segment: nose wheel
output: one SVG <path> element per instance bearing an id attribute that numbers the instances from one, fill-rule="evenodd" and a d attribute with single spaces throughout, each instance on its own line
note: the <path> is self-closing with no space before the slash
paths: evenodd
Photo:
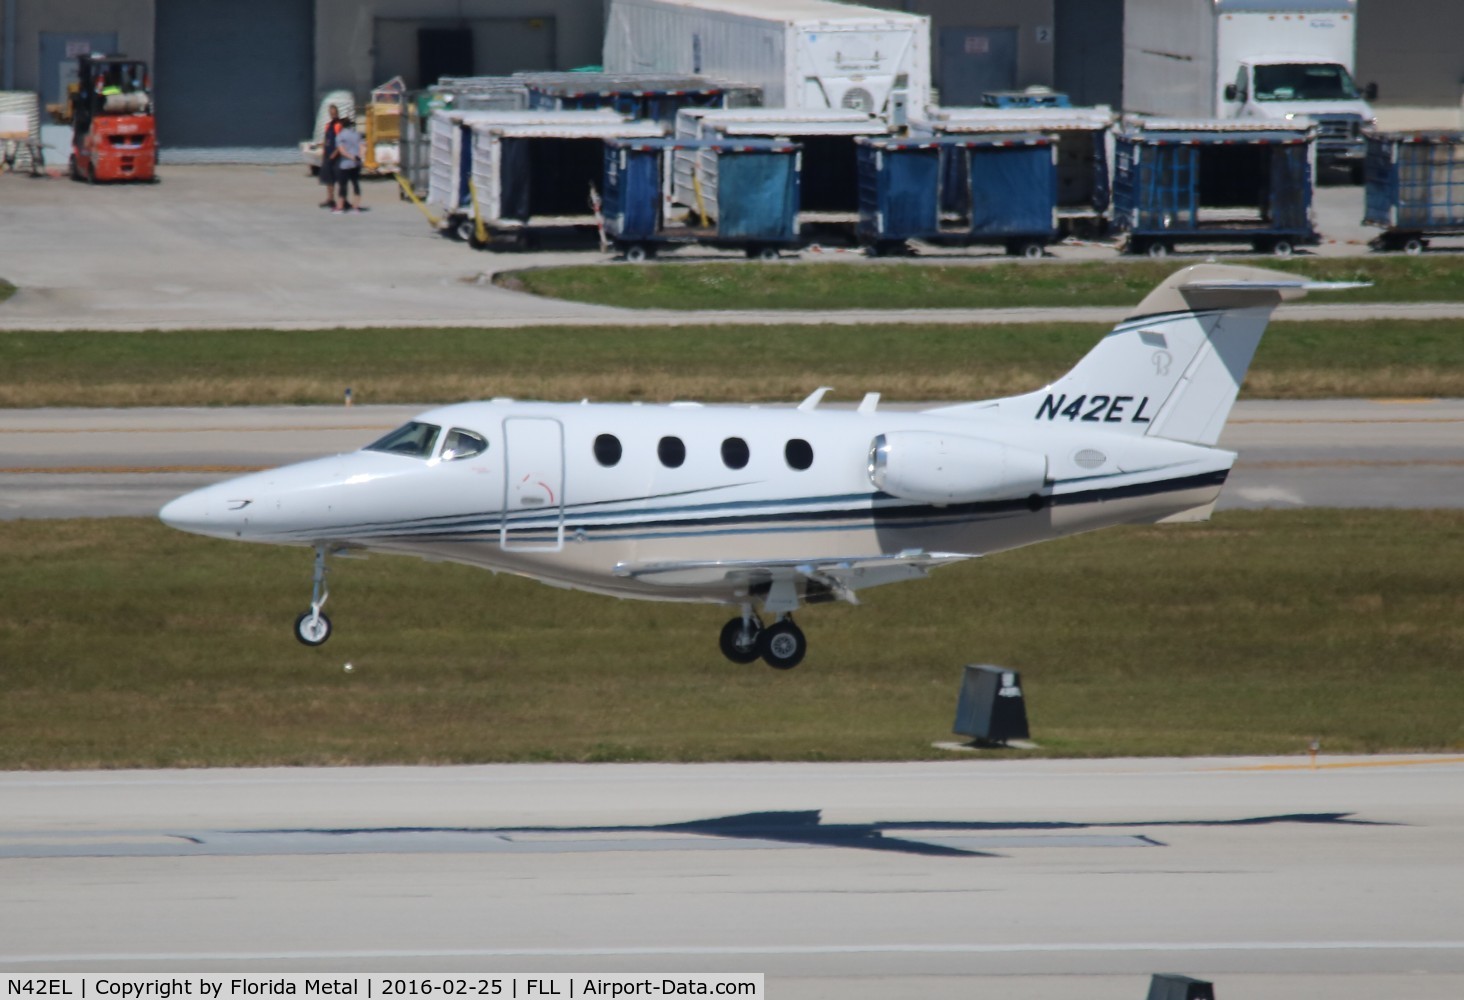
<path id="1" fill-rule="evenodd" d="M 295 632 L 297 640 L 306 646 L 318 646 L 324 643 L 330 637 L 332 626 L 330 619 L 322 613 L 312 610 L 301 614 L 295 621 Z"/>
<path id="2" fill-rule="evenodd" d="M 332 627 L 330 619 L 320 611 L 328 597 L 327 571 L 324 545 L 316 545 L 315 550 L 315 559 L 311 608 L 296 619 L 294 629 L 297 640 L 303 644 L 312 647 L 319 646 L 326 642 L 331 635 Z"/>

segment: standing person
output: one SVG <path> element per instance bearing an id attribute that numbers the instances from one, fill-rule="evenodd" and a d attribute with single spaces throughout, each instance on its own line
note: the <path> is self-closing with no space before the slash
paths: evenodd
<path id="1" fill-rule="evenodd" d="M 336 209 L 335 191 L 336 179 L 336 149 L 337 137 L 343 126 L 338 107 L 333 104 L 328 107 L 330 119 L 325 126 L 323 133 L 322 157 L 319 172 L 319 180 L 326 190 L 326 200 L 319 204 L 321 208 Z"/>
<path id="2" fill-rule="evenodd" d="M 348 185 L 353 186 L 359 208 L 361 191 L 360 184 L 361 163 L 364 141 L 360 133 L 356 130 L 352 119 L 346 118 L 342 120 L 343 126 L 337 134 L 335 143 L 336 169 L 339 182 L 339 207 L 332 209 L 336 213 L 348 212 L 353 210 L 348 198 Z"/>

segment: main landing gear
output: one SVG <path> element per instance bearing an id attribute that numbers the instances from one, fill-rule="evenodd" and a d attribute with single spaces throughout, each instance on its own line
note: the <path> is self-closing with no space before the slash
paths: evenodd
<path id="1" fill-rule="evenodd" d="M 722 653 L 732 662 L 746 664 L 761 658 L 771 667 L 782 670 L 792 669 L 802 661 L 807 651 L 807 642 L 803 632 L 793 621 L 790 615 L 781 615 L 773 625 L 765 627 L 750 607 L 744 607 L 742 615 L 728 621 L 721 631 L 719 640 Z"/>
<path id="2" fill-rule="evenodd" d="M 311 608 L 296 619 L 295 626 L 295 634 L 298 641 L 307 646 L 319 646 L 326 642 L 330 636 L 332 628 L 330 619 L 320 611 L 328 597 L 326 558 L 325 545 L 316 545 L 315 550 L 315 559 Z"/>

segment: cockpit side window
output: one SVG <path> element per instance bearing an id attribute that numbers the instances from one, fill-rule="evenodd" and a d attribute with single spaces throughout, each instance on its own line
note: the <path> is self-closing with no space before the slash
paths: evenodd
<path id="1" fill-rule="evenodd" d="M 465 459 L 482 454 L 488 447 L 488 442 L 483 436 L 475 432 L 460 428 L 453 428 L 447 432 L 441 455 L 442 461 L 453 461 Z"/>
<path id="2" fill-rule="evenodd" d="M 364 449 L 424 459 L 431 458 L 441 430 L 440 426 L 413 421 L 408 423 L 368 446 Z"/>

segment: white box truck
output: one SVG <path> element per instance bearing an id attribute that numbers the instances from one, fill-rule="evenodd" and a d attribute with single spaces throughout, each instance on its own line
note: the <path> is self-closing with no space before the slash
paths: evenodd
<path id="1" fill-rule="evenodd" d="M 1376 98 L 1376 85 L 1360 90 L 1354 81 L 1357 0 L 1126 0 L 1123 105 L 1128 112 L 1182 118 L 1255 118 L 1290 121 L 1308 117 L 1318 126 L 1317 162 L 1348 167 L 1360 182 L 1364 150 L 1363 129 L 1376 123 L 1368 101 Z"/>
<path id="2" fill-rule="evenodd" d="M 840 109 L 869 112 L 903 125 L 907 111 L 921 110 L 930 99 L 930 20 L 925 16 L 820 0 L 610 0 L 603 57 L 606 72 L 697 74 L 761 87 L 765 106 L 798 109 Z"/>

